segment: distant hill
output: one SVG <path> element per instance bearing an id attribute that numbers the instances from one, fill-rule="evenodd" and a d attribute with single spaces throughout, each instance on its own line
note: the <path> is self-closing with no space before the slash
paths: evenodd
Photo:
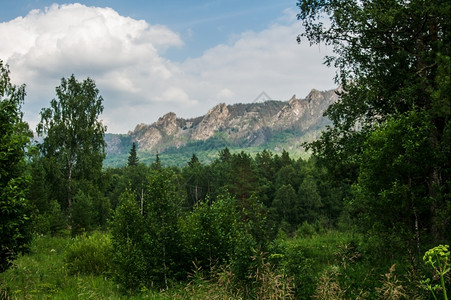
<path id="1" fill-rule="evenodd" d="M 126 165 L 129 151 L 133 142 L 137 143 L 140 162 L 149 163 L 158 152 L 164 164 L 185 165 L 193 153 L 206 160 L 212 160 L 219 150 L 227 146 L 231 149 L 245 149 L 251 152 L 266 149 L 276 152 L 286 149 L 291 152 L 299 153 L 303 151 L 301 144 L 306 141 L 315 140 L 330 121 L 322 115 L 327 108 L 339 98 L 334 90 L 320 91 L 314 89 L 303 99 L 297 99 L 295 95 L 288 101 L 279 101 L 271 100 L 263 102 L 227 105 L 223 103 L 217 105 L 208 111 L 206 115 L 190 119 L 178 118 L 175 113 L 169 112 L 152 124 L 140 124 L 132 131 L 127 134 L 106 134 L 105 138 L 107 143 L 105 167 Z"/>

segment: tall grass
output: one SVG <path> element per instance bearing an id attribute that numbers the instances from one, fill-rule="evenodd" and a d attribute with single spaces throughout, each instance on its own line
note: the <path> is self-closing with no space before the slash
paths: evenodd
<path id="1" fill-rule="evenodd" d="M 11 299 L 108 299 L 119 299 L 120 295 L 117 290 L 116 286 L 110 281 L 106 280 L 103 276 L 85 275 L 81 275 L 71 276 L 65 262 L 66 252 L 75 240 L 67 236 L 52 237 L 50 236 L 35 236 L 31 248 L 31 252 L 18 258 L 11 269 L 2 274 L 0 281 L 0 287 L 2 298 Z"/>
<path id="2" fill-rule="evenodd" d="M 427 299 L 427 290 L 422 291 L 419 286 L 417 277 L 397 266 L 388 266 L 382 274 L 378 271 L 385 266 L 375 266 L 372 260 L 368 260 L 368 254 L 361 251 L 360 238 L 346 233 L 332 232 L 317 234 L 308 237 L 298 236 L 293 238 L 281 237 L 275 240 L 269 254 L 256 251 L 252 258 L 253 268 L 247 281 L 251 285 L 238 285 L 231 266 L 222 266 L 207 272 L 195 265 L 188 282 L 173 282 L 169 289 L 161 291 L 149 290 L 133 291 L 129 294 L 124 295 L 110 278 L 112 255 L 108 234 L 96 232 L 89 236 L 80 236 L 72 239 L 69 234 L 57 237 L 45 236 L 35 236 L 31 248 L 31 252 L 18 258 L 11 269 L 0 274 L 0 299 L 184 299 L 375 299 Z M 107 255 L 111 260 L 105 259 Z"/>
<path id="3" fill-rule="evenodd" d="M 98 262 L 91 251 L 108 250 L 106 243 L 110 240 L 108 234 L 96 232 L 89 236 L 70 237 L 69 234 L 62 236 L 48 236 L 36 235 L 31 246 L 31 252 L 16 259 L 12 268 L 0 275 L 0 299 L 125 299 L 233 299 L 225 289 L 214 282 L 210 282 L 202 277 L 193 278 L 188 284 L 180 283 L 174 283 L 168 290 L 160 291 L 145 290 L 135 291 L 131 294 L 125 295 L 121 293 L 117 285 L 109 279 L 105 270 L 94 264 L 92 271 L 82 262 L 86 260 Z M 100 240 L 100 245 L 97 250 L 92 248 L 95 240 Z M 78 263 L 68 263 L 70 258 L 80 259 Z M 85 253 L 81 250 L 82 245 L 87 245 Z"/>

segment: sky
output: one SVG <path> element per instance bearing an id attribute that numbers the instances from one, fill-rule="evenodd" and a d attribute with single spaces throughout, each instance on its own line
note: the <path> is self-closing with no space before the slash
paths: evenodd
<path id="1" fill-rule="evenodd" d="M 328 90 L 336 87 L 333 78 L 336 71 L 323 65 L 324 57 L 332 52 L 324 45 L 309 45 L 308 40 L 298 44 L 295 37 L 304 30 L 297 18 L 296 0 L 197 0 L 127 0 L 99 0 L 72 2 L 40 0 L 0 0 L 0 59 L 9 65 L 11 80 L 18 85 L 25 84 L 27 94 L 23 108 L 25 121 L 34 129 L 39 121 L 41 108 L 50 107 L 50 101 L 56 97 L 55 88 L 60 85 L 62 78 L 68 78 L 73 74 L 80 82 L 88 77 L 94 80 L 103 99 L 104 111 L 100 117 L 110 133 L 128 133 L 139 123 L 151 124 L 168 112 L 173 112 L 180 118 L 190 118 L 200 116 L 219 103 L 251 103 L 263 92 L 274 100 L 289 100 L 295 93 L 298 98 L 303 98 L 313 89 Z"/>

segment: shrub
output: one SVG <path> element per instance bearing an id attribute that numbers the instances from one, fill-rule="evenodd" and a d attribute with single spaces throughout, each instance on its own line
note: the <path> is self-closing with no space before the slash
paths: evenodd
<path id="1" fill-rule="evenodd" d="M 299 236 L 304 238 L 311 237 L 316 233 L 315 227 L 307 222 L 308 221 L 304 221 L 301 226 L 300 226 L 296 232 L 296 236 Z"/>
<path id="2" fill-rule="evenodd" d="M 102 275 L 109 275 L 111 268 L 111 260 L 113 253 L 112 243 L 109 235 L 101 232 L 94 232 L 91 236 L 83 235 L 73 238 L 74 242 L 69 248 L 65 259 L 68 269 L 71 274 Z"/>

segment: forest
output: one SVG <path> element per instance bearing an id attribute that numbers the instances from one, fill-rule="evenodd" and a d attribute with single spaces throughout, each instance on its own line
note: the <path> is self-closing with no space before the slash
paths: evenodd
<path id="1" fill-rule="evenodd" d="M 297 38 L 299 43 L 325 44 L 333 48 L 334 56 L 325 57 L 325 63 L 337 68 L 336 82 L 339 86 L 339 101 L 328 108 L 326 115 L 332 122 L 318 140 L 305 145 L 311 156 L 295 159 L 285 150 L 280 154 L 265 150 L 252 154 L 223 147 L 211 163 L 202 163 L 194 152 L 183 167 L 162 164 L 159 155 L 151 164 L 139 162 L 136 143 L 130 145 L 127 166 L 104 168 L 106 128 L 99 119 L 103 111 L 103 99 L 93 79 L 62 78 L 48 107 L 41 110 L 41 119 L 36 130 L 42 142 L 33 142 L 33 135 L 21 112 L 26 95 L 25 86 L 11 83 L 9 66 L 0 60 L 0 297 L 6 299 L 121 299 L 448 299 L 450 284 L 451 197 L 450 152 L 450 96 L 450 1 L 302 0 L 297 3 L 299 21 L 303 29 Z"/>

